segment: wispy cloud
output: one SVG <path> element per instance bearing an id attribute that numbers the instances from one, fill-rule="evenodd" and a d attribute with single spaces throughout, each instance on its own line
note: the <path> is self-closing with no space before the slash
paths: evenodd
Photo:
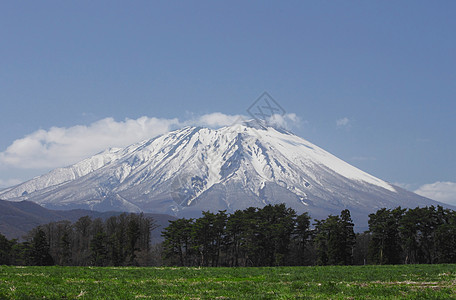
<path id="1" fill-rule="evenodd" d="M 336 120 L 336 126 L 339 128 L 346 128 L 350 126 L 351 124 L 351 120 L 347 117 L 346 117 Z"/>
<path id="2" fill-rule="evenodd" d="M 21 183 L 22 181 L 23 180 L 15 179 L 10 179 L 4 180 L 0 179 L 0 189 L 16 185 Z"/>
<path id="3" fill-rule="evenodd" d="M 410 191 L 411 191 L 417 188 L 418 185 L 408 183 L 398 182 L 393 182 L 392 184 L 394 185 Z"/>
<path id="4" fill-rule="evenodd" d="M 48 130 L 38 130 L 26 136 L 16 140 L 4 151 L 0 153 L 0 166 L 27 169 L 48 169 L 65 166 L 79 161 L 111 147 L 124 147 L 165 133 L 178 128 L 191 125 L 206 126 L 214 128 L 231 125 L 242 122 L 248 118 L 241 115 L 230 115 L 217 112 L 189 118 L 182 121 L 176 118 L 169 119 L 149 117 L 141 117 L 137 119 L 126 119 L 122 121 L 117 121 L 112 118 L 106 118 L 87 125 L 79 125 L 67 128 L 61 127 L 53 127 Z M 298 124 L 299 118 L 294 114 L 288 114 L 274 119 L 287 128 L 292 124 Z"/>
<path id="5" fill-rule="evenodd" d="M 436 183 L 427 184 L 423 185 L 416 190 L 415 189 L 415 193 L 428 198 L 445 203 L 453 205 L 456 205 L 456 182 L 434 182 Z"/>
<path id="6" fill-rule="evenodd" d="M 143 117 L 136 119 L 126 119 L 120 122 L 110 118 L 103 119 L 86 126 L 80 125 L 67 128 L 57 127 L 53 127 L 48 130 L 38 130 L 22 138 L 15 140 L 5 151 L 0 153 L 0 164 L 20 168 L 30 169 L 51 168 L 64 166 L 78 161 L 103 150 L 110 147 L 123 147 L 138 141 L 153 137 L 168 131 L 174 126 L 179 124 L 178 119 L 165 119 Z"/>
<path id="7" fill-rule="evenodd" d="M 267 120 L 269 124 L 273 124 L 286 129 L 291 129 L 295 127 L 299 127 L 301 123 L 301 121 L 299 117 L 294 113 L 286 113 L 288 114 L 281 115 L 275 114 L 273 115 Z"/>
<path id="8" fill-rule="evenodd" d="M 218 112 L 214 112 L 216 113 L 211 113 L 192 118 L 186 121 L 182 122 L 182 125 L 194 125 L 205 126 L 213 128 L 216 128 L 224 126 L 232 125 L 239 122 L 243 122 L 241 121 L 247 118 L 241 115 L 229 115 Z"/>

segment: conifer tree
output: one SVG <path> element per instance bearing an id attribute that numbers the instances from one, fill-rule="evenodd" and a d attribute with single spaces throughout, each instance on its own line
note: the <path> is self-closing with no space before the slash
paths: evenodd
<path id="1" fill-rule="evenodd" d="M 48 241 L 45 233 L 41 227 L 38 227 L 35 231 L 31 244 L 31 256 L 33 265 L 44 266 L 53 265 L 53 259 L 50 253 L 50 249 Z"/>
<path id="2" fill-rule="evenodd" d="M 12 245 L 13 243 L 7 239 L 4 235 L 0 234 L 0 265 L 8 265 L 11 263 L 12 257 Z"/>

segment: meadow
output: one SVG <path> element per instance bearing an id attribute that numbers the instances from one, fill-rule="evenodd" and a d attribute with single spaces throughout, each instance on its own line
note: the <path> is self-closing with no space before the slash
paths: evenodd
<path id="1" fill-rule="evenodd" d="M 0 266 L 0 299 L 155 299 L 443 299 L 456 298 L 456 265 L 407 265 L 385 266 L 334 266 L 243 268 L 204 268 L 166 267 L 162 268 L 110 267 L 64 267 L 58 266 L 46 267 Z"/>

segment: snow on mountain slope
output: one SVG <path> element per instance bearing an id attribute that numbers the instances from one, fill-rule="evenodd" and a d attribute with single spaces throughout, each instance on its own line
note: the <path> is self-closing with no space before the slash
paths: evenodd
<path id="1" fill-rule="evenodd" d="M 204 210 L 226 210 L 230 212 L 252 206 L 263 206 L 269 203 L 285 203 L 299 212 L 309 211 L 313 217 L 324 217 L 331 213 L 339 213 L 341 209 L 350 208 L 354 217 L 367 219 L 367 214 L 383 207 L 430 205 L 438 203 L 391 185 L 350 165 L 311 143 L 289 132 L 271 127 L 264 128 L 248 122 L 215 130 L 201 127 L 188 127 L 121 149 L 110 149 L 69 167 L 58 169 L 0 193 L 0 198 L 13 201 L 30 200 L 50 208 L 87 208 L 97 210 L 118 210 L 169 213 L 180 216 L 197 216 Z"/>
<path id="2" fill-rule="evenodd" d="M 58 185 L 67 182 L 71 181 L 88 174 L 119 158 L 115 155 L 120 149 L 112 148 L 69 167 L 56 169 L 45 175 L 40 176 L 21 184 L 14 188 L 8 190 L 3 197 L 8 198 L 13 198 L 23 196 L 35 191 Z"/>

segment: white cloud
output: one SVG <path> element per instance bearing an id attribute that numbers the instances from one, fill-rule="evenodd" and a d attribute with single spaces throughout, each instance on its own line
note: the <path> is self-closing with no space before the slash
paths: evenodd
<path id="1" fill-rule="evenodd" d="M 434 182 L 436 183 L 422 185 L 414 192 L 422 196 L 427 197 L 434 200 L 453 205 L 456 205 L 456 182 Z"/>
<path id="2" fill-rule="evenodd" d="M 267 121 L 270 125 L 271 124 L 287 129 L 291 129 L 293 127 L 299 127 L 301 123 L 301 121 L 299 117 L 294 113 L 289 113 L 282 115 L 276 114 L 272 115 Z"/>
<path id="3" fill-rule="evenodd" d="M 145 140 L 184 126 L 196 125 L 212 127 L 221 127 L 236 124 L 247 119 L 242 115 L 228 115 L 217 112 L 190 118 L 189 120 L 181 121 L 176 118 L 171 119 L 144 117 L 136 119 L 126 119 L 122 121 L 117 121 L 112 118 L 106 118 L 95 122 L 89 125 L 79 125 L 67 128 L 59 127 L 53 127 L 48 130 L 38 130 L 22 138 L 16 140 L 4 151 L 0 153 L 0 167 L 4 168 L 35 169 L 50 169 L 70 165 L 111 147 L 124 147 L 140 141 Z M 281 118 L 280 122 L 286 124 L 300 121 L 295 114 L 289 114 Z M 8 185 L 5 178 L 2 185 Z"/>
<path id="4" fill-rule="evenodd" d="M 346 117 L 336 120 L 336 123 L 337 127 L 346 127 L 350 125 L 351 121 L 349 118 Z"/>
<path id="5" fill-rule="evenodd" d="M 19 184 L 23 182 L 23 180 L 15 179 L 8 179 L 4 180 L 0 179 L 0 189 L 12 186 Z"/>
<path id="6" fill-rule="evenodd" d="M 417 188 L 418 185 L 408 183 L 398 182 L 393 182 L 392 184 L 399 187 L 404 189 L 407 190 L 411 191 Z"/>
<path id="7" fill-rule="evenodd" d="M 128 119 L 118 122 L 111 118 L 102 119 L 87 126 L 78 125 L 69 128 L 53 127 L 48 130 L 39 130 L 13 142 L 5 151 L 0 153 L 0 163 L 6 165 L 22 168 L 52 168 L 66 165 L 78 161 L 103 150 L 110 147 L 123 147 L 136 142 L 153 137 L 166 132 L 170 130 L 172 126 L 179 123 L 177 119 L 163 119 L 142 117 L 137 119 Z"/>
<path id="8" fill-rule="evenodd" d="M 241 115 L 228 115 L 218 112 L 207 114 L 200 116 L 191 118 L 191 119 L 181 123 L 184 125 L 194 125 L 205 126 L 213 128 L 217 128 L 225 126 L 230 126 L 236 124 L 240 124 L 253 118 L 247 116 Z M 294 113 L 289 113 L 282 115 L 274 114 L 265 120 L 261 121 L 266 121 L 265 123 L 278 126 L 283 128 L 290 129 L 293 127 L 299 127 L 301 122 L 300 118 Z"/>
<path id="9" fill-rule="evenodd" d="M 197 125 L 211 127 L 218 127 L 227 126 L 242 122 L 246 118 L 240 115 L 228 115 L 218 112 L 207 114 L 198 117 L 194 119 L 184 122 L 184 124 L 193 125 Z"/>

